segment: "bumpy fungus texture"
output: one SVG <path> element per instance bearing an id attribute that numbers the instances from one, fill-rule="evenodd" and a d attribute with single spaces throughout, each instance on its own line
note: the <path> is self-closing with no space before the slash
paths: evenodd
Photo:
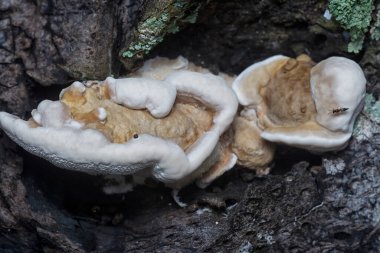
<path id="1" fill-rule="evenodd" d="M 135 76 L 157 80 L 161 81 L 167 79 L 177 84 L 180 79 L 176 80 L 180 72 L 191 73 L 198 73 L 191 76 L 187 75 L 188 81 L 188 87 L 192 86 L 191 82 L 198 82 L 202 83 L 203 82 L 195 77 L 201 74 L 212 74 L 209 70 L 196 65 L 190 62 L 182 56 L 180 56 L 174 59 L 170 59 L 163 57 L 156 57 L 146 61 L 142 67 L 134 73 Z M 232 131 L 230 128 L 221 137 L 215 148 L 216 151 L 206 160 L 202 167 L 210 167 L 197 181 L 198 186 L 205 187 L 216 178 L 221 175 L 226 171 L 232 168 L 236 163 L 237 157 L 232 151 L 231 146 L 231 142 L 233 138 Z M 222 78 L 230 87 L 235 77 L 227 75 L 223 73 L 219 73 L 218 76 Z M 208 87 L 208 83 L 203 83 L 202 89 L 203 89 L 205 93 L 212 92 Z M 198 177 L 196 174 L 186 180 L 189 183 L 193 177 Z M 215 105 L 220 102 L 217 100 L 213 102 Z M 178 73 L 172 75 L 175 77 L 169 77 L 173 73 Z M 218 163 L 214 163 L 217 159 Z M 181 98 L 186 100 L 186 97 Z"/>
<path id="2" fill-rule="evenodd" d="M 95 174 L 115 175 L 138 174 L 144 175 L 151 174 L 156 178 L 174 188 L 178 188 L 197 178 L 201 178 L 201 182 L 206 184 L 236 163 L 236 159 L 229 150 L 229 144 L 220 143 L 220 138 L 230 126 L 236 113 L 238 102 L 235 95 L 224 79 L 209 73 L 202 73 L 181 69 L 174 69 L 161 78 L 151 78 L 138 76 L 121 79 L 108 78 L 104 81 L 75 82 L 61 92 L 59 101 L 42 101 L 36 110 L 33 110 L 31 119 L 27 122 L 5 112 L 0 112 L 0 125 L 11 138 L 26 150 L 51 162 L 59 167 Z"/>
<path id="3" fill-rule="evenodd" d="M 174 59 L 170 59 L 163 57 L 156 57 L 152 59 L 146 61 L 142 67 L 133 74 L 141 77 L 145 77 L 157 80 L 163 80 L 171 73 L 178 70 L 188 70 L 194 72 L 202 73 L 206 74 L 207 73 L 211 73 L 208 69 L 198 66 L 190 62 L 186 58 L 179 56 Z M 235 76 L 231 76 L 223 73 L 218 73 L 218 76 L 222 77 L 228 85 L 232 85 L 232 83 L 235 79 Z"/>
<path id="4" fill-rule="evenodd" d="M 279 55 L 271 57 L 248 68 L 237 77 L 233 84 L 233 88 L 237 95 L 240 103 L 245 107 L 243 115 L 252 115 L 251 125 L 256 122 L 261 131 L 261 137 L 267 141 L 281 143 L 298 147 L 313 151 L 323 151 L 338 150 L 344 148 L 352 133 L 353 124 L 356 117 L 362 108 L 366 82 L 363 72 L 357 63 L 342 57 L 331 57 L 321 62 L 316 65 L 307 55 L 302 55 L 295 59 Z"/>
<path id="5" fill-rule="evenodd" d="M 143 67 L 127 78 L 117 79 L 109 77 L 104 81 L 75 82 L 61 92 L 59 101 L 42 101 L 32 113 L 32 118 L 27 122 L 5 112 L 0 112 L 0 127 L 16 142 L 28 151 L 47 160 L 60 167 L 94 174 L 113 175 L 133 174 L 137 181 L 143 182 L 148 174 L 177 190 L 196 179 L 199 186 L 204 187 L 237 163 L 254 170 L 260 175 L 269 173 L 269 165 L 273 158 L 276 143 L 282 143 L 314 151 L 338 150 L 344 147 L 351 135 L 355 118 L 362 108 L 366 81 L 360 67 L 353 61 L 340 57 L 332 57 L 317 64 L 304 54 L 295 59 L 278 55 L 250 66 L 236 78 L 221 73 L 217 76 L 206 69 L 192 64 L 182 57 L 171 59 L 157 57 L 144 63 Z M 243 107 L 237 115 L 237 109 L 239 101 Z"/>
<path id="6" fill-rule="evenodd" d="M 261 131 L 252 120 L 250 115 L 236 117 L 231 128 L 222 136 L 217 147 L 220 150 L 219 155 L 219 162 L 204 174 L 202 178 L 198 180 L 198 186 L 203 187 L 207 186 L 210 182 L 230 168 L 236 163 L 250 169 L 256 170 L 257 174 L 261 175 L 269 173 L 268 165 L 272 161 L 274 153 L 274 145 L 266 141 L 260 137 Z M 184 58 L 180 56 L 175 59 L 171 59 L 160 57 L 156 57 L 145 62 L 142 68 L 137 71 L 138 76 L 160 80 L 164 80 L 168 75 L 174 71 L 184 70 L 188 70 L 200 73 L 210 73 L 209 70 L 195 65 Z M 224 79 L 227 84 L 231 86 L 236 78 L 222 73 L 217 74 Z"/>
<path id="7" fill-rule="evenodd" d="M 238 164 L 247 168 L 255 170 L 257 175 L 259 176 L 268 174 L 270 172 L 270 168 L 269 164 L 272 162 L 274 155 L 275 145 L 261 138 L 262 131 L 258 126 L 257 118 L 255 114 L 252 114 L 252 111 L 248 110 L 241 111 L 239 116 L 236 117 L 233 124 L 234 136 L 232 144 L 232 149 L 233 153 L 237 156 L 238 160 L 237 162 Z"/>

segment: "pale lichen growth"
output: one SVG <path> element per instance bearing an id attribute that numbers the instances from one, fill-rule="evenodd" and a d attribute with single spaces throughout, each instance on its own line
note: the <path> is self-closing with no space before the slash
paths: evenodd
<path id="1" fill-rule="evenodd" d="M 364 109 L 357 121 L 356 121 L 353 134 L 355 138 L 359 141 L 370 140 L 376 134 L 380 134 L 380 101 L 376 101 L 372 94 L 366 94 L 365 99 L 365 104 Z"/>
<path id="2" fill-rule="evenodd" d="M 338 158 L 334 160 L 323 159 L 323 167 L 325 168 L 326 172 L 326 174 L 331 175 L 335 175 L 340 173 L 344 170 L 346 165 L 343 159 L 339 158 Z"/>
<path id="3" fill-rule="evenodd" d="M 358 53 L 362 49 L 366 34 L 370 27 L 371 37 L 372 39 L 376 40 L 380 39 L 380 21 L 379 10 L 375 21 L 373 21 L 373 12 L 375 8 L 375 0 L 367 0 L 363 1 L 355 0 L 329 0 L 328 6 L 328 10 L 343 29 L 347 30 L 350 36 L 350 42 L 347 47 L 348 52 Z"/>
<path id="4" fill-rule="evenodd" d="M 368 116 L 371 120 L 379 124 L 380 124 L 380 101 L 376 101 L 372 94 L 366 94 L 365 101 L 365 107 L 363 111 L 364 114 Z"/>
<path id="5" fill-rule="evenodd" d="M 159 1 L 150 3 L 145 13 L 125 48 L 121 51 L 122 61 L 126 64 L 134 59 L 139 59 L 150 52 L 155 46 L 162 42 L 165 36 L 169 34 L 178 32 L 183 25 L 187 23 L 195 23 L 198 16 L 198 13 L 201 7 L 208 2 L 181 0 L 168 0 L 161 2 Z"/>
<path id="6" fill-rule="evenodd" d="M 149 53 L 151 49 L 163 40 L 162 32 L 168 24 L 170 20 L 170 17 L 168 13 L 164 13 L 158 17 L 151 17 L 146 20 L 139 25 L 137 29 L 139 34 L 137 41 L 132 43 L 127 50 L 121 56 L 131 58 L 138 53 L 145 53 L 143 54 Z"/>
<path id="7" fill-rule="evenodd" d="M 243 242 L 240 246 L 236 252 L 237 253 L 250 253 L 254 251 L 254 247 L 253 246 L 249 241 L 243 241 Z"/>
<path id="8" fill-rule="evenodd" d="M 265 242 L 266 244 L 271 245 L 275 243 L 275 241 L 272 235 L 273 233 L 273 231 L 268 232 L 266 231 L 263 233 L 258 233 L 257 235 L 257 239 Z"/>
<path id="9" fill-rule="evenodd" d="M 380 101 L 376 101 L 372 94 L 366 94 L 365 99 L 365 106 L 363 111 L 359 117 L 355 125 L 353 133 L 354 137 L 359 141 L 368 140 L 372 138 L 374 134 L 380 134 Z"/>
<path id="10" fill-rule="evenodd" d="M 376 16 L 376 21 L 374 26 L 371 30 L 371 35 L 372 39 L 376 40 L 380 40 L 380 11 L 379 9 Z M 378 8 L 380 9 L 380 7 Z"/>

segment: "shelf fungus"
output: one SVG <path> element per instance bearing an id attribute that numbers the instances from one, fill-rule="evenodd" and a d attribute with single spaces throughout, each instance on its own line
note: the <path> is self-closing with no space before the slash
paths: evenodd
<path id="1" fill-rule="evenodd" d="M 145 61 L 144 65 L 133 74 L 137 76 L 151 78 L 157 80 L 163 80 L 171 73 L 180 70 L 186 70 L 194 72 L 202 73 L 207 74 L 207 73 L 211 74 L 211 72 L 207 69 L 196 65 L 190 62 L 185 58 L 181 56 L 176 57 L 178 58 L 173 59 L 169 59 L 165 57 L 156 57 Z M 230 87 L 235 79 L 235 76 L 231 76 L 221 72 L 217 75 L 222 77 L 227 83 Z"/>
<path id="2" fill-rule="evenodd" d="M 355 119 L 363 107 L 366 81 L 363 71 L 354 61 L 341 57 L 331 57 L 317 64 L 304 54 L 295 59 L 278 55 L 252 65 L 242 72 L 233 83 L 233 87 L 240 103 L 244 106 L 243 115 L 254 115 L 257 126 L 261 131 L 260 135 L 266 141 L 280 143 L 318 152 L 338 150 L 344 148 L 351 136 Z"/>
<path id="3" fill-rule="evenodd" d="M 225 132 L 217 146 L 220 151 L 221 157 L 221 161 L 214 166 L 203 175 L 197 182 L 198 186 L 205 187 L 218 176 L 222 174 L 228 169 L 233 167 L 236 163 L 250 169 L 255 170 L 258 175 L 263 175 L 268 174 L 270 168 L 268 165 L 273 159 L 275 145 L 266 141 L 260 137 L 261 131 L 252 120 L 253 115 L 249 115 L 242 112 L 242 116 L 235 117 L 230 129 Z M 145 62 L 142 68 L 137 71 L 137 76 L 152 78 L 158 80 L 163 80 L 171 73 L 180 70 L 186 70 L 205 74 L 210 72 L 208 69 L 198 66 L 180 56 L 175 59 L 170 59 L 162 57 L 156 57 Z M 235 77 L 222 73 L 217 74 L 231 87 Z"/>
<path id="4" fill-rule="evenodd" d="M 75 82 L 61 92 L 59 101 L 43 100 L 32 113 L 32 118 L 26 121 L 5 112 L 0 112 L 0 126 L 12 139 L 26 150 L 49 161 L 59 167 L 94 174 L 111 175 L 148 174 L 176 189 L 199 178 L 204 183 L 209 182 L 235 164 L 237 158 L 228 150 L 230 145 L 222 143 L 222 137 L 233 121 L 238 107 L 238 101 L 232 89 L 223 78 L 204 71 L 198 72 L 182 66 L 175 66 L 163 74 L 150 76 L 141 69 L 136 75 L 127 78 L 117 79 L 110 77 L 103 81 Z"/>
<path id="5" fill-rule="evenodd" d="M 194 65 L 182 57 L 171 59 L 157 57 L 146 62 L 144 66 L 126 78 L 118 79 L 110 77 L 103 81 L 74 82 L 71 86 L 62 90 L 58 101 L 43 100 L 33 112 L 30 120 L 26 121 L 5 112 L 0 112 L 0 127 L 17 143 L 28 151 L 49 161 L 59 167 L 83 172 L 110 176 L 131 175 L 140 183 L 149 175 L 176 190 L 196 180 L 199 186 L 204 187 L 237 163 L 254 170 L 260 175 L 269 173 L 269 164 L 273 159 L 276 142 L 315 151 L 326 151 L 343 149 L 351 136 L 354 120 L 362 108 L 366 81 L 361 68 L 353 61 L 340 57 L 333 57 L 316 64 L 308 56 L 302 55 L 295 59 L 279 55 L 250 66 L 236 78 L 224 74 L 214 75 L 207 69 Z M 243 108 L 237 113 L 239 102 Z"/>

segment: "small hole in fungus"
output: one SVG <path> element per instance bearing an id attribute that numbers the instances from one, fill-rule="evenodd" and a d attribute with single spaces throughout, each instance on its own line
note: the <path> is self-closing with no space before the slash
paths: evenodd
<path id="1" fill-rule="evenodd" d="M 135 139 L 139 138 L 138 137 L 138 134 L 134 134 L 133 137 Z"/>

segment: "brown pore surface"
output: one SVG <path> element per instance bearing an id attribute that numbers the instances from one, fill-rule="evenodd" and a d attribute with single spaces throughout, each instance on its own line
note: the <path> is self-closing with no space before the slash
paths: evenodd
<path id="1" fill-rule="evenodd" d="M 316 64 L 306 56 L 302 55 L 295 59 L 289 59 L 274 75 L 271 79 L 263 94 L 264 102 L 268 108 L 267 116 L 274 124 L 284 126 L 294 126 L 307 121 L 313 118 L 316 112 L 315 106 L 311 96 L 310 87 L 310 70 Z"/>
<path id="2" fill-rule="evenodd" d="M 234 158 L 233 153 L 231 147 L 231 143 L 233 139 L 233 133 L 234 135 L 232 128 L 227 129 L 220 138 L 219 142 L 216 148 L 219 156 L 218 161 L 214 164 L 204 173 L 203 174 L 199 180 L 200 183 L 203 184 L 207 185 L 227 171 L 230 167 L 231 162 Z"/>
<path id="3" fill-rule="evenodd" d="M 234 136 L 232 144 L 232 151 L 237 155 L 238 159 L 238 164 L 251 169 L 258 169 L 267 168 L 268 165 L 273 159 L 275 149 L 275 145 L 265 140 L 260 137 L 260 131 L 253 121 L 252 122 L 243 117 L 239 116 L 240 117 L 236 117 L 233 123 Z"/>
<path id="4" fill-rule="evenodd" d="M 177 99 L 169 115 L 163 118 L 154 118 L 147 110 L 134 110 L 115 103 L 110 100 L 107 90 L 104 86 L 97 85 L 93 85 L 80 94 L 76 88 L 67 89 L 60 100 L 69 107 L 73 119 L 85 124 L 85 128 L 95 129 L 103 133 L 111 142 L 118 143 L 123 143 L 140 134 L 148 134 L 170 140 L 176 143 L 185 150 L 193 144 L 203 133 L 211 128 L 214 113 L 207 109 L 200 103 L 193 102 L 188 103 L 186 99 Z M 107 117 L 105 121 L 100 121 L 98 117 L 98 108 L 105 108 L 107 113 Z"/>

